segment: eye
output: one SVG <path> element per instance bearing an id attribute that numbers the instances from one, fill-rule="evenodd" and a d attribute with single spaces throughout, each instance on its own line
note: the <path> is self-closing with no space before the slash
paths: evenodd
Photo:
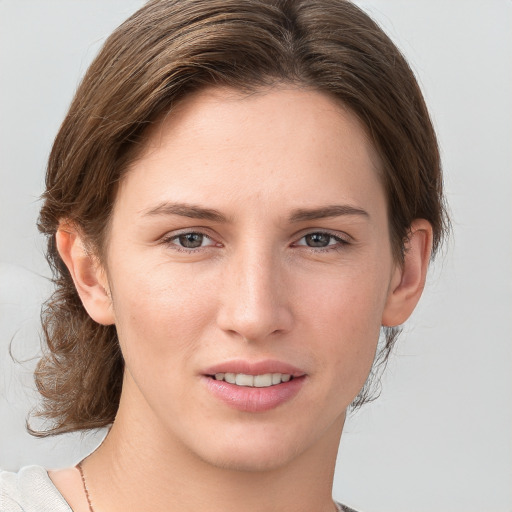
<path id="1" fill-rule="evenodd" d="M 306 246 L 312 248 L 325 248 L 338 246 L 348 244 L 348 242 L 340 237 L 329 233 L 323 232 L 313 232 L 315 233 L 310 233 L 302 237 L 295 245 L 300 246 Z"/>
<path id="2" fill-rule="evenodd" d="M 198 249 L 204 247 L 215 245 L 215 243 L 210 237 L 205 234 L 198 232 L 187 232 L 165 238 L 164 240 L 165 243 L 176 246 L 176 248 L 181 249 L 189 250 Z"/>

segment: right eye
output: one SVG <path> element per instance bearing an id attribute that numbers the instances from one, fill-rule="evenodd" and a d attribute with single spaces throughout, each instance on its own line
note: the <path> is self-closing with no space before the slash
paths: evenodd
<path id="1" fill-rule="evenodd" d="M 164 241 L 166 244 L 174 246 L 180 250 L 189 250 L 191 251 L 205 247 L 216 245 L 214 241 L 210 237 L 203 233 L 197 232 L 187 232 L 174 235 L 166 238 Z"/>

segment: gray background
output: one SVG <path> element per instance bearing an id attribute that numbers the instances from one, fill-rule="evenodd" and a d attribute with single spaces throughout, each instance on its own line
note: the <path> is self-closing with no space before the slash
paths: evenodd
<path id="1" fill-rule="evenodd" d="M 432 270 L 423 300 L 408 324 L 384 378 L 381 398 L 348 420 L 342 442 L 333 495 L 364 512 L 437 511 L 512 512 L 512 347 L 510 330 L 512 307 L 512 201 L 512 3 L 508 0 L 372 0 L 359 2 L 385 29 L 409 58 L 422 86 L 439 134 L 446 177 L 447 194 L 454 221 L 454 236 Z M 132 0 L 0 0 L 0 218 L 0 466 L 10 470 L 33 463 L 54 467 L 73 464 L 100 440 L 102 433 L 36 440 L 24 432 L 25 414 L 36 404 L 31 375 L 38 349 L 38 318 L 40 303 L 49 293 L 42 241 L 35 228 L 46 157 L 80 77 L 108 33 L 143 2 Z M 14 355 L 23 362 L 14 365 L 7 352 L 12 339 Z"/>

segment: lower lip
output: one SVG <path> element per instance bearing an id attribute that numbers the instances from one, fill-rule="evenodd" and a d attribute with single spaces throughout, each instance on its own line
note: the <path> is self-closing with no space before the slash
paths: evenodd
<path id="1" fill-rule="evenodd" d="M 232 408 L 245 412 L 264 412 L 275 408 L 286 403 L 290 400 L 298 393 L 305 381 L 305 376 L 294 378 L 287 382 L 272 386 L 266 387 L 251 387 L 239 386 L 205 376 L 204 378 L 209 391 L 216 397 Z"/>

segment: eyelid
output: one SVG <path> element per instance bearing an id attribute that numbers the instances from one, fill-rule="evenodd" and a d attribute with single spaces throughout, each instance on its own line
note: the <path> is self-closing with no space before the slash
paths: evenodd
<path id="1" fill-rule="evenodd" d="M 212 247 L 221 247 L 223 244 L 219 242 L 209 233 L 207 229 L 199 227 L 200 228 L 185 228 L 167 233 L 160 239 L 160 243 L 173 246 L 177 250 L 187 252 L 196 252 L 202 249 L 206 249 Z M 350 245 L 354 239 L 346 233 L 342 232 L 318 228 L 320 229 L 310 229 L 299 233 L 294 237 L 295 241 L 290 245 L 304 247 L 315 251 L 339 248 L 340 245 Z M 181 236 L 194 233 L 202 235 L 206 239 L 211 240 L 209 244 L 195 248 L 189 248 L 183 247 L 173 242 Z M 330 244 L 324 247 L 312 247 L 305 244 L 299 244 L 307 235 L 319 234 L 326 235 L 337 241 L 337 244 Z"/>
<path id="2" fill-rule="evenodd" d="M 160 243 L 171 246 L 175 249 L 180 251 L 189 252 L 196 252 L 202 249 L 206 249 L 211 247 L 223 245 L 218 242 L 215 239 L 212 235 L 206 232 L 207 230 L 203 228 L 183 228 L 183 229 L 175 231 L 170 232 L 166 234 L 160 239 Z M 205 238 L 211 241 L 209 244 L 195 248 L 189 248 L 183 247 L 173 242 L 180 237 L 188 234 L 200 234 Z"/>
<path id="3" fill-rule="evenodd" d="M 309 235 L 318 234 L 327 235 L 337 240 L 342 244 L 349 244 L 353 242 L 353 238 L 351 236 L 344 232 L 335 231 L 327 229 L 320 229 L 311 229 L 298 233 L 296 237 L 296 241 L 291 245 L 296 245 L 298 241 L 302 240 L 304 238 Z M 315 247 L 309 247 L 313 249 Z"/>

